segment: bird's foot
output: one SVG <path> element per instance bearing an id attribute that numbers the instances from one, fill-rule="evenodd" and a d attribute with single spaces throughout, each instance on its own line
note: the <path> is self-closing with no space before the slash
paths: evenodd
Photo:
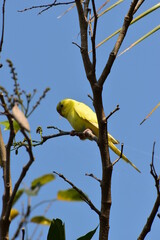
<path id="1" fill-rule="evenodd" d="M 70 133 L 71 136 L 77 136 L 82 140 L 87 140 L 85 139 L 93 140 L 93 139 L 95 136 L 91 130 L 90 129 L 86 129 L 82 132 L 78 132 L 74 130 L 73 129 Z"/>

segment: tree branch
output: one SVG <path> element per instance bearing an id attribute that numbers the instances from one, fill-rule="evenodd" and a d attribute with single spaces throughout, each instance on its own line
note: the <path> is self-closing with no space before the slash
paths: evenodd
<path id="1" fill-rule="evenodd" d="M 23 12 L 35 9 L 45 8 L 38 13 L 39 14 L 40 14 L 44 12 L 45 11 L 46 11 L 55 6 L 64 5 L 69 5 L 75 3 L 75 1 L 63 2 L 57 2 L 57 0 L 54 0 L 54 2 L 50 4 L 40 5 L 34 6 L 27 8 L 26 8 L 22 10 L 18 10 L 18 12 Z"/>
<path id="2" fill-rule="evenodd" d="M 25 146 L 27 151 L 30 158 L 28 162 L 23 168 L 19 177 L 16 183 L 15 184 L 12 194 L 9 201 L 5 216 L 6 218 L 9 217 L 11 208 L 12 206 L 13 201 L 15 197 L 17 191 L 21 183 L 30 167 L 34 161 L 34 158 L 32 150 L 32 146 L 31 141 L 28 136 L 24 130 L 25 129 L 21 129 L 21 132 L 25 138 L 28 144 L 28 145 Z"/>
<path id="3" fill-rule="evenodd" d="M 93 11 L 94 15 L 94 20 L 93 35 L 91 36 L 92 46 L 92 55 L 93 71 L 95 75 L 96 69 L 96 46 L 95 42 L 96 38 L 97 22 L 98 18 L 97 19 L 97 14 L 94 0 L 92 0 Z"/>
<path id="4" fill-rule="evenodd" d="M 150 172 L 153 177 L 155 181 L 155 184 L 157 192 L 157 197 L 154 204 L 153 208 L 148 218 L 146 223 L 143 228 L 143 229 L 138 238 L 138 240 L 144 240 L 146 236 L 150 231 L 154 220 L 159 208 L 160 204 L 160 195 L 159 182 L 159 178 L 156 172 L 154 165 L 154 157 L 155 141 L 153 145 L 152 156 L 152 161 L 150 165 L 151 170 Z"/>
<path id="5" fill-rule="evenodd" d="M 80 30 L 81 38 L 81 53 L 85 70 L 86 74 L 87 77 L 90 82 L 96 82 L 92 75 L 93 73 L 92 64 L 89 58 L 88 49 L 88 35 L 87 31 L 88 27 L 87 17 L 86 19 L 87 14 L 89 1 L 86 1 L 85 6 L 84 4 L 85 8 L 83 12 L 82 4 L 80 0 L 75 0 L 78 13 L 79 19 Z"/>
<path id="6" fill-rule="evenodd" d="M 102 87 L 111 70 L 112 66 L 114 62 L 120 47 L 121 47 L 123 41 L 125 37 L 130 24 L 133 18 L 134 13 L 135 9 L 136 5 L 137 7 L 138 0 L 133 0 L 131 4 L 130 8 L 124 20 L 124 22 L 121 30 L 119 34 L 118 38 L 112 51 L 105 66 L 101 75 L 98 81 L 98 84 Z"/>
<path id="7" fill-rule="evenodd" d="M 5 22 L 5 8 L 6 0 L 3 1 L 2 14 L 2 30 L 0 44 L 0 54 L 2 51 L 3 42 L 4 38 L 4 34 Z"/>
<path id="8" fill-rule="evenodd" d="M 100 217 L 101 213 L 94 205 L 91 201 L 84 193 L 81 189 L 77 188 L 73 183 L 64 177 L 65 176 L 61 174 L 56 172 L 57 171 L 53 171 L 53 173 L 57 175 L 70 185 L 79 193 L 84 201 L 89 205 L 92 210 L 96 212 Z"/>
<path id="9" fill-rule="evenodd" d="M 24 233 L 24 228 L 22 228 L 24 223 L 25 223 L 27 218 L 30 214 L 31 210 L 31 206 L 30 199 L 28 199 L 28 205 L 26 211 L 25 215 L 24 213 L 22 217 L 22 218 L 19 223 L 18 227 L 11 240 L 17 239 L 15 238 L 18 237 L 19 234 L 22 229 L 22 236 Z"/>

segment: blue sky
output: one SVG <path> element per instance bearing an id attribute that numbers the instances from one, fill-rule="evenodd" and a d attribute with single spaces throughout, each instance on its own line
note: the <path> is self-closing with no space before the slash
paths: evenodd
<path id="1" fill-rule="evenodd" d="M 117 58 L 110 74 L 104 86 L 103 95 L 104 108 L 107 116 L 119 103 L 121 109 L 110 118 L 108 127 L 110 132 L 115 138 L 124 143 L 124 153 L 143 173 L 138 173 L 123 161 L 119 161 L 114 167 L 112 182 L 112 201 L 110 228 L 110 240 L 117 239 L 125 239 L 136 240 L 153 206 L 156 196 L 156 190 L 154 186 L 154 181 L 150 174 L 150 166 L 153 141 L 156 141 L 155 163 L 158 174 L 160 170 L 160 132 L 159 128 L 160 116 L 160 108 L 142 126 L 138 125 L 160 100 L 159 91 L 160 87 L 159 78 L 159 54 L 160 50 L 159 39 L 159 32 L 156 33 L 123 55 Z M 67 121 L 59 116 L 55 109 L 59 100 L 67 97 L 81 101 L 92 107 L 91 100 L 86 96 L 92 92 L 86 78 L 79 50 L 71 41 L 80 43 L 78 20 L 76 8 L 60 19 L 56 18 L 68 8 L 66 6 L 51 9 L 41 15 L 37 15 L 38 11 L 31 11 L 20 13 L 16 11 L 35 5 L 35 1 L 20 1 L 16 0 L 6 2 L 6 15 L 5 36 L 1 60 L 3 67 L 0 71 L 1 85 L 11 91 L 13 83 L 11 79 L 6 61 L 8 58 L 12 60 L 18 74 L 18 78 L 22 88 L 29 92 L 36 87 L 38 93 L 35 98 L 35 102 L 46 87 L 50 86 L 51 90 L 38 108 L 29 119 L 31 130 L 32 138 L 39 139 L 35 132 L 38 125 L 42 127 L 45 135 L 53 133 L 52 129 L 47 131 L 46 126 L 53 125 L 67 131 L 72 129 Z M 29 186 L 33 179 L 47 173 L 54 171 L 62 173 L 86 193 L 96 206 L 100 209 L 100 188 L 98 183 L 84 174 L 92 173 L 101 178 L 101 164 L 98 149 L 94 142 L 86 141 L 81 141 L 77 138 L 68 136 L 50 140 L 40 147 L 34 148 L 35 161 L 24 181 L 22 186 Z M 50 218 L 60 218 L 65 222 L 66 234 L 66 239 L 73 240 L 93 229 L 98 225 L 98 216 L 84 203 L 54 202 L 46 216 Z M 130 1 L 125 1 L 98 21 L 97 43 L 121 27 L 125 15 L 130 5 Z M 159 24 L 159 10 L 156 11 L 130 27 L 126 38 L 121 48 L 122 51 L 139 38 Z M 39 199 L 32 198 L 33 205 L 42 200 L 55 198 L 58 190 L 70 188 L 69 184 L 58 178 L 40 191 Z M 116 41 L 116 36 L 97 50 L 97 76 L 99 76 Z M 28 158 L 25 152 L 20 151 L 19 155 L 12 154 L 12 172 L 13 184 L 16 181 L 18 174 Z M 159 220 L 157 216 L 151 230 L 146 239 L 157 240 L 159 235 Z M 136 15 L 141 13 L 159 2 L 154 0 L 145 2 Z M 32 214 L 43 214 L 46 206 L 43 205 Z M 17 208 L 22 209 L 22 204 L 26 205 L 26 197 L 22 199 Z M 17 225 L 16 219 L 11 226 L 12 234 Z M 44 234 L 42 240 L 46 235 L 49 227 L 42 227 Z M 34 230 L 35 224 L 29 224 L 30 232 Z M 116 159 L 115 155 L 111 152 L 112 162 Z M 7 133 L 3 132 L 5 141 L 7 141 Z M 98 239 L 98 231 L 93 240 Z M 45 3 L 37 1 L 37 5 Z M 104 1 L 99 1 L 99 7 Z M 110 1 L 109 6 L 115 1 Z"/>

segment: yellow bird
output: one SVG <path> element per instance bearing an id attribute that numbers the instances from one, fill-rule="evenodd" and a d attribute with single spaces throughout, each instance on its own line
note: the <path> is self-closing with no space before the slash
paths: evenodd
<path id="1" fill-rule="evenodd" d="M 59 102 L 56 109 L 59 114 L 68 120 L 71 125 L 75 130 L 76 131 L 82 132 L 86 130 L 86 129 L 90 129 L 93 133 L 94 135 L 98 137 L 99 131 L 97 117 L 95 113 L 96 112 L 93 112 L 91 108 L 84 104 L 84 103 L 76 101 L 72 99 L 63 99 L 63 100 Z M 115 138 L 108 133 L 108 144 L 112 151 L 114 152 L 119 156 L 121 155 L 121 151 L 114 145 L 119 143 Z M 122 159 L 133 167 L 139 172 L 141 171 L 123 154 L 122 155 Z"/>

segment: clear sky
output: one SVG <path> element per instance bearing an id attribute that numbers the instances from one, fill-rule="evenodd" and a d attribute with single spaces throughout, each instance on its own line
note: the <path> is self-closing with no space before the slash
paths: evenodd
<path id="1" fill-rule="evenodd" d="M 140 127 L 140 123 L 144 118 L 160 100 L 159 62 L 160 50 L 159 38 L 160 32 L 156 33 L 123 55 L 117 58 L 110 74 L 105 84 L 103 92 L 103 99 L 106 116 L 119 104 L 121 109 L 110 118 L 108 127 L 110 132 L 115 138 L 124 143 L 124 154 L 142 171 L 141 175 L 131 167 L 121 160 L 114 167 L 112 182 L 112 202 L 110 228 L 110 240 L 136 240 L 142 229 L 153 206 L 156 196 L 155 184 L 150 172 L 150 166 L 153 142 L 156 141 L 155 162 L 157 173 L 160 174 L 160 108 Z M 32 137 L 39 140 L 39 136 L 35 134 L 37 126 L 42 126 L 45 135 L 52 134 L 54 130 L 48 130 L 47 127 L 52 125 L 68 131 L 72 129 L 68 122 L 59 116 L 56 110 L 57 103 L 64 98 L 72 98 L 83 102 L 92 107 L 92 103 L 86 94 L 92 94 L 85 75 L 79 49 L 72 42 L 80 42 L 78 19 L 75 8 L 59 20 L 57 17 L 66 10 L 68 6 L 53 8 L 37 16 L 38 11 L 34 10 L 22 13 L 16 11 L 35 5 L 43 4 L 47 1 L 6 1 L 5 35 L 1 61 L 4 67 L 0 71 L 0 85 L 4 86 L 11 91 L 13 83 L 11 79 L 6 61 L 7 57 L 12 60 L 18 74 L 18 79 L 22 88 L 29 92 L 36 88 L 38 92 L 35 98 L 35 102 L 46 87 L 50 86 L 51 90 L 38 108 L 29 119 Z M 23 182 L 22 187 L 29 186 L 33 179 L 47 173 L 55 171 L 62 173 L 76 185 L 84 191 L 98 208 L 100 208 L 100 186 L 95 180 L 85 176 L 85 173 L 92 173 L 101 178 L 101 163 L 98 148 L 94 142 L 87 141 L 81 141 L 77 138 L 68 136 L 49 140 L 44 145 L 34 149 L 35 161 Z M 56 201 L 45 215 L 49 218 L 60 218 L 65 222 L 66 234 L 66 239 L 73 240 L 93 229 L 98 225 L 98 216 L 84 203 L 60 202 Z M 131 1 L 125 1 L 103 17 L 98 20 L 97 43 L 121 27 Z M 159 24 L 159 9 L 130 27 L 126 38 L 122 46 L 121 51 Z M 45 199 L 56 198 L 57 191 L 70 188 L 62 179 L 58 178 L 40 191 L 39 198 L 32 198 L 33 205 Z M 116 36 L 97 50 L 97 76 L 99 76 L 115 43 Z M 26 152 L 20 151 L 19 155 L 12 154 L 12 174 L 14 184 L 22 167 L 28 159 Z M 157 240 L 160 233 L 159 220 L 157 216 L 150 232 L 146 240 Z M 136 16 L 156 4 L 157 0 L 145 1 Z M 46 204 L 42 206 L 33 212 L 32 216 L 39 214 L 43 215 Z M 21 210 L 22 204 L 27 205 L 25 196 L 16 207 Z M 18 224 L 15 219 L 11 226 L 11 236 Z M 39 227 L 44 230 L 42 239 L 46 239 L 48 227 Z M 34 228 L 35 224 L 29 224 L 31 234 Z M 111 152 L 112 162 L 116 159 L 115 155 Z M 5 142 L 7 139 L 7 133 L 3 132 Z M 100 0 L 97 7 L 101 6 L 104 1 Z M 98 230 L 93 239 L 98 239 Z M 115 2 L 111 0 L 108 6 Z M 37 239 L 39 232 L 33 239 Z"/>

